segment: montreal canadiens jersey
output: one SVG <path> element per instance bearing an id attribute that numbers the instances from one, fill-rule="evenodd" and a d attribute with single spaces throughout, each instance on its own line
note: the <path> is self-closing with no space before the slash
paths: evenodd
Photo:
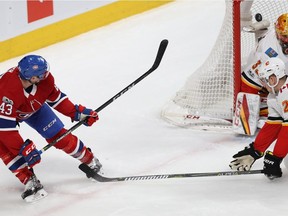
<path id="1" fill-rule="evenodd" d="M 282 49 L 276 37 L 276 34 L 274 29 L 270 29 L 267 33 L 264 38 L 261 39 L 258 44 L 255 48 L 250 54 L 247 60 L 247 64 L 242 68 L 242 81 L 253 88 L 260 89 L 262 85 L 259 80 L 258 77 L 258 72 L 261 65 L 263 63 L 269 59 L 270 58 L 277 57 L 283 60 L 284 64 L 285 62 L 286 73 L 288 76 L 288 55 L 285 55 L 282 51 Z"/>
<path id="2" fill-rule="evenodd" d="M 18 130 L 17 126 L 17 122 L 23 121 L 39 110 L 44 103 L 48 103 L 49 105 L 65 115 L 72 117 L 75 111 L 74 104 L 68 100 L 67 96 L 59 90 L 56 86 L 54 82 L 54 78 L 50 72 L 46 79 L 42 80 L 37 84 L 31 86 L 25 90 L 19 77 L 19 71 L 16 66 L 0 76 L 0 120 L 0 131 L 9 131 Z"/>

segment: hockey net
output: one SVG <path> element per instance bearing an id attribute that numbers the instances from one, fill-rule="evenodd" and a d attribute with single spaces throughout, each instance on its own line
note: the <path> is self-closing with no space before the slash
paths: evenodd
<path id="1" fill-rule="evenodd" d="M 245 32 L 241 29 L 245 26 L 241 26 L 243 17 L 248 15 L 252 15 L 252 23 L 256 22 L 255 15 L 261 13 L 263 20 L 269 20 L 272 28 L 277 18 L 283 13 L 288 13 L 288 1 L 284 0 L 280 1 L 270 0 L 249 0 L 244 1 L 236 0 L 226 0 L 226 9 L 224 18 L 221 29 L 215 44 L 210 54 L 206 60 L 187 80 L 185 84 L 167 104 L 163 108 L 161 114 L 162 118 L 178 126 L 187 127 L 196 127 L 201 129 L 220 128 L 230 128 L 232 125 L 232 121 L 234 110 L 234 102 L 240 89 L 241 65 L 244 65 L 249 54 L 255 46 L 255 37 L 254 33 Z"/>

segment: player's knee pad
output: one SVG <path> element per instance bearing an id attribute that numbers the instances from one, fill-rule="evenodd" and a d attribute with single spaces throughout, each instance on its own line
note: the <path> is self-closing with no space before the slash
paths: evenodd
<path id="1" fill-rule="evenodd" d="M 70 153 L 75 149 L 77 142 L 78 138 L 70 133 L 69 133 L 60 140 L 54 145 L 55 148 L 60 149 L 69 154 Z M 56 135 L 51 138 L 45 140 L 49 143 L 53 141 L 64 134 L 67 130 L 64 128 L 62 128 Z"/>

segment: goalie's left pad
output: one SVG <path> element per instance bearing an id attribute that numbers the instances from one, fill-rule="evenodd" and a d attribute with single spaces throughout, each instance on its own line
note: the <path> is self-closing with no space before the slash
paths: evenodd
<path id="1" fill-rule="evenodd" d="M 257 127 L 259 117 L 260 101 L 260 97 L 259 95 L 241 92 L 239 92 L 237 96 L 237 99 L 235 105 L 235 110 L 233 118 L 232 129 L 235 133 L 252 136 L 255 134 Z"/>

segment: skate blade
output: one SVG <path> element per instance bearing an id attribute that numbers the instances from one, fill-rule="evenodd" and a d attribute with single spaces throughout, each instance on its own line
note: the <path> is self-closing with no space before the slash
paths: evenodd
<path id="1" fill-rule="evenodd" d="M 46 197 L 48 194 L 44 189 L 40 189 L 40 190 L 35 193 L 35 194 L 28 196 L 24 199 L 26 202 L 31 203 L 38 201 Z"/>

